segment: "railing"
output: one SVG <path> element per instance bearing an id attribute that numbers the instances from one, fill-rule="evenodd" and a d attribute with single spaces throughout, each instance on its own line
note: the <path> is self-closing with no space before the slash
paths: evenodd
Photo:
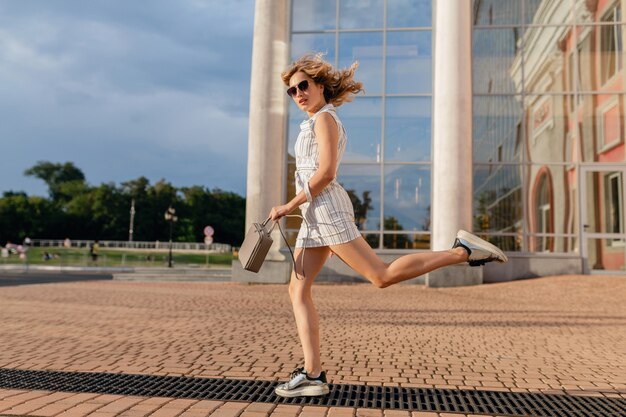
<path id="1" fill-rule="evenodd" d="M 169 249 L 169 241 L 120 241 L 100 240 L 98 243 L 101 248 L 126 249 L 144 249 L 165 250 Z M 231 252 L 232 248 L 231 245 L 220 243 L 214 243 L 207 245 L 203 243 L 187 242 L 172 242 L 172 250 L 180 250 L 207 251 L 222 253 Z M 31 239 L 30 246 L 45 247 L 85 248 L 88 248 L 95 240 L 65 240 L 43 239 Z"/>

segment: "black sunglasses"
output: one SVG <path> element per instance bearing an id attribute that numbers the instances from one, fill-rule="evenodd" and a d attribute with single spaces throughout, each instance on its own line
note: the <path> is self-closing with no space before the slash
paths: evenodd
<path id="1" fill-rule="evenodd" d="M 307 90 L 309 86 L 309 84 L 308 80 L 303 80 L 295 86 L 293 86 L 288 89 L 287 88 L 287 93 L 290 97 L 294 97 L 297 93 L 297 89 L 298 89 L 303 92 Z"/>

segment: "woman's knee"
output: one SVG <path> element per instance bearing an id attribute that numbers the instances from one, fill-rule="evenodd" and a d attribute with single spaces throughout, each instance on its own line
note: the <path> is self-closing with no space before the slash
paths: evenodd
<path id="1" fill-rule="evenodd" d="M 303 281 L 296 278 L 293 274 L 289 286 L 289 293 L 292 303 L 302 302 L 304 300 L 311 297 L 311 286 L 304 283 Z"/>
<path id="2" fill-rule="evenodd" d="M 370 273 L 366 277 L 372 284 L 378 288 L 382 289 L 386 288 L 391 285 L 390 278 L 388 272 L 388 264 L 384 264 L 386 265 L 380 267 Z"/>

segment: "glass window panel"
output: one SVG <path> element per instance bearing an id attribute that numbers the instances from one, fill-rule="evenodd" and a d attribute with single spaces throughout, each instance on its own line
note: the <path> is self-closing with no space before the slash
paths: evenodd
<path id="1" fill-rule="evenodd" d="M 340 29 L 350 29 L 383 28 L 384 4 L 383 0 L 340 0 L 339 25 Z"/>
<path id="2" fill-rule="evenodd" d="M 625 232 L 625 227 L 624 222 L 625 216 L 624 197 L 624 175 L 622 171 L 587 171 L 584 176 L 581 186 L 585 186 L 585 193 L 586 217 L 583 221 L 586 233 L 601 233 L 620 234 Z"/>
<path id="3" fill-rule="evenodd" d="M 522 23 L 522 0 L 474 0 L 473 6 L 474 20 L 474 24 L 482 26 L 497 25 L 517 25 Z"/>
<path id="4" fill-rule="evenodd" d="M 474 96 L 473 103 L 473 128 L 474 160 L 481 162 L 511 162 L 523 160 L 524 138 L 524 128 L 522 102 L 522 96 L 497 96 Z"/>
<path id="5" fill-rule="evenodd" d="M 539 21 L 544 19 L 541 16 L 537 15 L 538 10 L 542 3 L 545 5 L 545 0 L 524 0 L 524 24 L 532 24 L 535 20 Z M 566 3 L 571 0 L 566 0 L 565 4 Z"/>
<path id="6" fill-rule="evenodd" d="M 626 263 L 626 239 L 586 239 L 587 251 L 588 267 L 593 270 L 616 271 L 624 271 Z"/>
<path id="7" fill-rule="evenodd" d="M 521 93 L 522 85 L 521 57 L 518 50 L 523 34 L 523 29 L 519 27 L 502 29 L 474 29 L 472 42 L 473 54 L 472 60 L 473 70 L 473 91 L 477 94 L 506 94 Z"/>
<path id="8" fill-rule="evenodd" d="M 521 53 L 523 57 L 524 91 L 535 94 L 556 93 L 564 94 L 569 93 L 575 93 L 576 80 L 580 77 L 581 72 L 576 73 L 575 60 L 571 56 L 576 53 L 577 43 L 574 38 L 574 33 L 571 26 L 546 26 L 544 27 L 529 27 L 525 29 L 524 39 L 526 40 L 521 46 L 521 50 L 517 55 Z M 519 63 L 517 57 L 511 70 L 516 85 L 519 89 L 519 81 L 522 72 Z"/>
<path id="9" fill-rule="evenodd" d="M 581 95 L 580 111 L 570 116 L 571 124 L 578 123 L 578 145 L 576 150 L 580 156 L 580 160 L 587 162 L 624 162 L 624 128 L 625 117 L 624 110 L 626 103 L 626 94 L 597 94 L 595 95 Z"/>
<path id="10" fill-rule="evenodd" d="M 592 2 L 588 0 L 571 0 L 575 3 L 576 17 L 576 21 L 582 23 L 611 22 L 620 22 L 624 23 L 623 8 L 620 0 L 610 1 Z"/>
<path id="11" fill-rule="evenodd" d="M 355 78 L 363 83 L 365 89 L 365 93 L 372 95 L 381 94 L 382 88 L 383 37 L 382 32 L 369 32 L 365 33 L 343 33 L 339 35 L 339 68 L 349 67 L 355 61 L 359 61 L 359 67 L 356 72 Z"/>
<path id="12" fill-rule="evenodd" d="M 385 151 L 384 155 L 385 161 L 400 161 L 404 162 L 431 161 L 431 153 L 432 99 L 428 97 L 388 97 L 386 101 L 385 118 Z"/>
<path id="13" fill-rule="evenodd" d="M 355 212 L 355 221 L 360 230 L 375 231 L 380 230 L 380 212 L 381 208 L 380 189 L 380 168 L 378 165 L 364 164 L 342 164 L 339 169 L 337 180 L 349 194 L 352 201 Z"/>
<path id="14" fill-rule="evenodd" d="M 392 231 L 429 231 L 431 218 L 431 165 L 395 165 L 385 164 L 384 191 L 385 195 L 384 208 L 384 229 Z"/>
<path id="15" fill-rule="evenodd" d="M 401 32 L 387 32 L 387 47 L 386 52 L 387 56 L 386 85 L 387 93 L 432 93 L 432 35 L 430 31 L 405 31 Z"/>
<path id="16" fill-rule="evenodd" d="M 474 221 L 473 230 L 481 233 L 492 232 L 521 234 L 523 230 L 522 213 L 522 173 L 523 169 L 521 165 L 506 165 L 495 164 L 491 165 L 474 165 L 474 198 L 473 217 Z"/>
<path id="17" fill-rule="evenodd" d="M 291 44 L 291 60 L 293 61 L 307 53 L 312 53 L 321 52 L 326 54 L 325 59 L 331 63 L 335 63 L 335 34 L 331 33 L 326 33 L 322 34 L 293 34 Z"/>
<path id="18" fill-rule="evenodd" d="M 337 0 L 293 0 L 292 5 L 292 31 L 299 31 L 327 30 L 336 28 L 336 4 Z"/>
<path id="19" fill-rule="evenodd" d="M 575 234 L 578 228 L 577 174 L 574 168 L 566 165 L 544 165 L 534 164 L 527 167 L 527 177 L 525 183 L 528 212 L 527 225 L 527 230 L 530 235 Z M 578 243 L 568 239 L 560 237 L 548 241 L 544 239 L 543 243 L 531 239 L 529 250 L 535 252 L 550 251 L 565 252 L 578 250 L 573 245 Z"/>
<path id="20" fill-rule="evenodd" d="M 494 234 L 475 232 L 480 238 L 484 239 L 493 244 L 502 250 L 506 252 L 519 252 L 524 251 L 524 244 L 522 232 L 509 235 Z"/>
<path id="21" fill-rule="evenodd" d="M 573 10 L 571 2 L 576 0 L 524 0 L 524 5 L 525 23 L 535 25 L 565 25 L 573 23 Z M 496 2 L 500 0 L 492 0 Z"/>
<path id="22" fill-rule="evenodd" d="M 572 235 L 564 236 L 559 236 L 552 234 L 531 234 L 526 237 L 528 242 L 529 252 L 535 252 L 540 253 L 544 252 L 555 253 L 561 253 L 574 254 L 578 252 L 577 245 L 578 240 L 577 236 Z M 576 246 L 576 249 L 565 249 L 568 248 L 572 248 Z"/>
<path id="23" fill-rule="evenodd" d="M 383 249 L 396 249 L 419 250 L 430 250 L 430 235 L 426 234 L 386 233 L 388 234 L 384 234 L 383 243 Z"/>
<path id="24" fill-rule="evenodd" d="M 528 161 L 541 163 L 564 162 L 572 162 L 572 154 L 567 152 L 571 146 L 569 142 L 573 141 L 577 130 L 577 126 L 575 113 L 567 110 L 575 96 L 569 95 L 528 95 L 524 99 L 525 112 L 527 116 L 525 123 L 525 129 L 527 133 L 527 138 L 526 142 Z M 564 111 L 570 112 L 570 117 L 564 115 Z"/>
<path id="25" fill-rule="evenodd" d="M 387 2 L 387 27 L 391 28 L 406 27 L 428 27 L 432 25 L 432 4 L 433 0 L 395 0 Z"/>
<path id="26" fill-rule="evenodd" d="M 593 55 L 587 62 L 592 65 L 595 64 L 600 66 L 597 68 L 599 87 L 606 89 L 613 89 L 618 88 L 623 89 L 621 80 L 617 80 L 623 74 L 624 62 L 624 51 L 623 38 L 625 29 L 624 25 L 613 24 L 601 26 L 596 29 L 600 38 L 599 42 L 600 50 L 595 54 L 596 60 Z M 586 50 L 585 53 L 592 54 Z"/>
<path id="27" fill-rule="evenodd" d="M 382 99 L 377 97 L 357 97 L 354 101 L 343 105 L 338 108 L 338 114 L 346 130 L 348 139 L 345 153 L 343 157 L 343 161 L 358 162 L 368 161 L 375 162 L 380 162 L 381 148 L 382 112 Z"/>

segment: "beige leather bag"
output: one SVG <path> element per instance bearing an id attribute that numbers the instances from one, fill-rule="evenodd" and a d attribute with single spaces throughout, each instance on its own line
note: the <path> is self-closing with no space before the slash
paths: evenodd
<path id="1" fill-rule="evenodd" d="M 268 231 L 265 227 L 270 220 L 269 218 L 262 223 L 253 223 L 246 234 L 239 251 L 239 259 L 244 269 L 253 272 L 258 272 L 260 269 L 273 242 L 270 234 L 274 226 Z"/>
<path id="2" fill-rule="evenodd" d="M 295 268 L 295 259 L 292 251 L 279 223 L 275 221 L 269 231 L 266 227 L 271 218 L 267 218 L 263 223 L 253 223 L 248 231 L 240 248 L 238 256 L 243 268 L 247 270 L 255 273 L 259 271 L 272 244 L 273 240 L 270 235 L 274 227 L 278 224 L 280 232 L 291 254 L 292 260 Z M 302 267 L 302 275 L 304 278 L 304 252 L 303 250 Z M 302 216 L 293 215 L 289 215 L 285 217 L 298 217 L 302 218 Z"/>

